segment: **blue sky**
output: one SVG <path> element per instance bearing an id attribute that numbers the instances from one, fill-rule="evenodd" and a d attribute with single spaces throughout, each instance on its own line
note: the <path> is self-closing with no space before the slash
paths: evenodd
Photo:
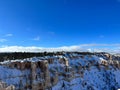
<path id="1" fill-rule="evenodd" d="M 54 47 L 69 46 L 73 45 L 90 44 L 99 44 L 102 46 L 101 44 L 119 44 L 120 42 L 120 38 L 119 40 L 120 34 L 120 1 L 118 0 L 0 0 L 0 46 L 21 46 L 25 47 L 29 46 L 44 47 Z M 98 46 L 95 47 L 99 47 L 99 45 Z"/>

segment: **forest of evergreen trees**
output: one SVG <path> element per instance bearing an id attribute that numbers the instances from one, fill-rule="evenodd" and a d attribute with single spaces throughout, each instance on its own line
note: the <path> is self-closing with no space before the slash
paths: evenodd
<path id="1" fill-rule="evenodd" d="M 10 53 L 0 53 L 0 62 L 4 61 L 5 60 L 9 60 L 22 59 L 33 57 L 38 57 L 47 56 L 47 55 L 51 56 L 55 53 L 49 53 L 45 52 L 41 53 L 37 53 L 23 52 L 14 52 Z"/>
<path id="2" fill-rule="evenodd" d="M 58 55 L 62 55 L 65 53 L 63 52 L 41 52 L 37 53 L 25 52 L 13 52 L 9 53 L 0 53 L 0 62 L 2 62 L 6 60 L 9 60 L 22 59 L 34 57 L 38 57 L 49 56 Z M 91 55 L 96 53 L 86 52 L 66 52 L 69 54 L 70 53 L 74 53 L 86 55 Z"/>

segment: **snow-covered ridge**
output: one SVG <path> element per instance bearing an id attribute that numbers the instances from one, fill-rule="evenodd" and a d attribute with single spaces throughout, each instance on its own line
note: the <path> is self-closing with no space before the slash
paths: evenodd
<path id="1" fill-rule="evenodd" d="M 111 90 L 118 89 L 120 86 L 120 76 L 119 78 L 120 70 L 120 58 L 119 56 L 111 55 L 107 53 L 102 53 L 86 54 L 74 53 L 70 52 L 72 53 L 65 53 L 51 56 L 39 57 L 28 58 L 23 60 L 12 60 L 1 62 L 0 63 L 0 81 L 4 81 L 5 82 L 9 85 L 11 85 L 11 84 L 15 86 L 15 90 L 20 90 L 18 89 L 27 90 L 43 90 L 52 88 L 52 90 L 63 90 L 61 89 L 70 90 Z"/>

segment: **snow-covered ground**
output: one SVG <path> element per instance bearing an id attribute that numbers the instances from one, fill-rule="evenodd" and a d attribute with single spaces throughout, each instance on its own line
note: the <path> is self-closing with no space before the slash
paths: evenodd
<path id="1" fill-rule="evenodd" d="M 30 83 L 30 79 L 29 81 L 28 78 L 31 73 L 30 69 L 21 70 L 14 68 L 7 67 L 4 65 L 2 64 L 9 64 L 12 62 L 22 62 L 22 63 L 26 61 L 35 62 L 43 60 L 46 60 L 50 58 L 54 59 L 53 63 L 49 63 L 48 65 L 48 69 L 50 74 L 50 77 L 54 77 L 55 73 L 53 72 L 57 72 L 58 74 L 58 81 L 55 86 L 54 84 L 52 87 L 52 90 L 118 90 L 116 89 L 120 88 L 120 69 L 116 67 L 113 65 L 109 64 L 107 66 L 103 65 L 102 61 L 106 63 L 107 62 L 109 61 L 104 59 L 107 58 L 103 55 L 81 55 L 73 53 L 73 54 L 56 55 L 52 57 L 46 56 L 48 57 L 35 57 L 28 59 L 12 61 L 8 62 L 10 61 L 1 62 L 0 69 L 0 80 L 5 82 L 9 85 L 15 85 L 16 88 L 24 87 L 23 86 L 27 84 L 25 83 Z M 37 69 L 36 71 L 37 73 L 41 73 L 40 69 Z M 69 75 L 67 74 L 72 75 L 69 77 L 65 77 L 65 75 Z M 65 70 L 67 68 L 71 70 L 65 71 Z M 81 72 L 83 73 L 79 73 L 79 71 Z M 119 64 L 120 64 L 120 63 L 118 60 Z M 83 76 L 80 75 L 84 74 L 83 75 Z"/>
<path id="2" fill-rule="evenodd" d="M 59 81 L 58 84 L 52 87 L 52 90 L 118 90 L 116 89 L 120 88 L 120 70 L 114 70 L 110 71 L 112 70 L 104 71 L 105 70 L 100 71 L 97 69 L 95 68 L 97 67 L 92 67 L 90 71 L 87 71 L 87 69 L 84 73 L 84 77 L 82 78 L 76 78 L 69 82 L 62 80 Z M 65 84 L 63 88 L 63 83 Z"/>

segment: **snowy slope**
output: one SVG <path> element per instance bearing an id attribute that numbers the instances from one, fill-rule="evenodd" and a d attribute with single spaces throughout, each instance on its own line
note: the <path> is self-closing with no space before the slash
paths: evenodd
<path id="1" fill-rule="evenodd" d="M 117 90 L 120 86 L 120 70 L 104 71 L 105 70 L 100 71 L 94 67 L 92 67 L 90 71 L 88 71 L 86 70 L 84 74 L 84 77 L 82 78 L 76 78 L 69 82 L 62 80 L 56 85 L 51 89 L 54 90 Z M 63 83 L 65 83 L 65 87 L 62 87 Z"/>
<path id="2" fill-rule="evenodd" d="M 34 57 L 29 59 L 19 60 L 8 62 L 10 61 L 2 62 L 0 64 L 0 80 L 5 82 L 9 85 L 13 84 L 16 88 L 16 90 L 20 88 L 24 88 L 27 83 L 30 84 L 31 82 L 32 81 L 27 78 L 33 73 L 31 73 L 30 69 L 20 70 L 15 68 L 11 68 L 4 65 L 5 63 L 9 64 L 12 62 L 21 62 L 23 63 L 27 61 L 36 63 L 35 62 L 47 60 L 52 59 L 51 63 L 48 63 L 48 74 L 50 77 L 50 81 L 52 77 L 53 79 L 57 81 L 53 84 L 52 80 L 50 83 L 52 90 L 118 90 L 116 89 L 120 88 L 120 61 L 118 60 L 109 60 L 109 59 L 106 55 L 102 54 L 86 55 L 79 54 L 73 53 L 66 53 L 62 55 L 55 55 L 51 57 L 50 56 L 42 57 Z M 41 68 L 37 68 L 36 73 L 37 74 L 41 73 Z M 34 82 L 39 83 L 38 79 Z M 42 76 L 43 81 L 45 80 Z M 23 89 L 21 90 L 25 90 L 27 89 Z M 39 79 L 41 78 L 40 76 Z M 47 89 L 46 86 L 45 88 Z M 45 71 L 44 73 L 46 73 Z"/>

